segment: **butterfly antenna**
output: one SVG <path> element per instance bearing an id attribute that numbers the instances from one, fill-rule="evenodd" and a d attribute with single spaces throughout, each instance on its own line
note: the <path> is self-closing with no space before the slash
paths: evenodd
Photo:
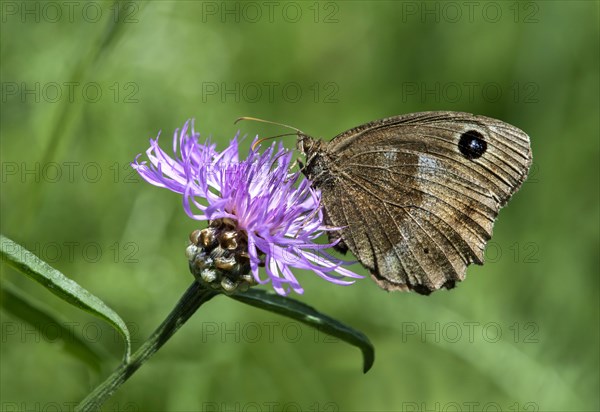
<path id="1" fill-rule="evenodd" d="M 252 117 L 241 117 L 235 120 L 234 124 L 236 124 L 242 120 L 248 120 L 261 122 L 280 126 L 288 128 L 293 130 L 299 133 L 303 133 L 300 129 L 281 123 L 271 121 Z"/>
<path id="2" fill-rule="evenodd" d="M 236 124 L 240 121 L 245 120 L 255 121 L 285 127 L 293 130 L 297 133 L 290 133 L 273 136 L 262 138 L 258 140 L 253 144 L 252 149 L 253 150 L 262 142 L 266 140 L 281 137 L 300 134 L 305 134 L 300 129 L 281 123 L 271 121 L 258 118 L 250 117 L 241 117 L 235 120 L 234 124 Z"/>

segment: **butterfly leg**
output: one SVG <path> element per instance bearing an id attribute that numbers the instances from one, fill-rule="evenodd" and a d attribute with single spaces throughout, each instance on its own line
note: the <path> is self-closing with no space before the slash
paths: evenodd
<path id="1" fill-rule="evenodd" d="M 334 242 L 338 242 L 333 248 L 337 251 L 343 254 L 346 254 L 348 250 L 348 246 L 344 242 L 341 237 L 341 231 L 329 231 L 328 234 L 329 241 L 332 243 Z M 327 210 L 323 210 L 323 216 L 325 225 L 329 227 L 334 226 L 331 221 L 326 211 Z"/>

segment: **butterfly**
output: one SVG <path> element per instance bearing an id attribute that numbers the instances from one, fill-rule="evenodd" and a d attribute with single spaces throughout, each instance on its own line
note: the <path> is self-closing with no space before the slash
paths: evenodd
<path id="1" fill-rule="evenodd" d="M 385 290 L 412 290 L 421 294 L 428 294 L 442 288 L 450 289 L 464 279 L 469 264 L 483 264 L 485 244 L 492 236 L 493 225 L 500 209 L 520 187 L 526 178 L 532 161 L 530 140 L 527 134 L 510 124 L 488 117 L 459 112 L 435 111 L 408 114 L 377 120 L 343 132 L 328 142 L 311 137 L 297 130 L 297 149 L 307 157 L 301 170 L 315 188 L 320 190 L 326 224 L 340 229 L 330 233 L 330 240 L 340 242 L 334 247 L 341 252 L 351 251 L 362 265 L 368 269 L 374 281 Z"/>

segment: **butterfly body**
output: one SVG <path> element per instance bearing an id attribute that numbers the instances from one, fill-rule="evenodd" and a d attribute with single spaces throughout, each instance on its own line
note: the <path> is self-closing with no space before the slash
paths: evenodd
<path id="1" fill-rule="evenodd" d="M 338 250 L 349 249 L 368 270 L 378 285 L 387 290 L 412 290 L 424 294 L 443 288 L 452 288 L 456 282 L 464 279 L 467 266 L 473 263 L 482 264 L 485 244 L 491 237 L 493 224 L 500 209 L 525 180 L 531 161 L 529 138 L 524 132 L 506 123 L 486 117 L 457 112 L 423 112 L 388 118 L 368 123 L 349 130 L 326 142 L 300 133 L 297 148 L 306 155 L 306 163 L 302 171 L 320 191 L 327 224 L 342 228 L 331 237 L 341 237 Z"/>

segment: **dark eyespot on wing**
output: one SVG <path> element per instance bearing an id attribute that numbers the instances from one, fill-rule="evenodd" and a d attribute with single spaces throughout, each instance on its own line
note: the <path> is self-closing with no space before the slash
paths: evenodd
<path id="1" fill-rule="evenodd" d="M 483 135 L 479 132 L 475 130 L 469 130 L 461 135 L 459 140 L 458 147 L 460 151 L 464 157 L 470 160 L 479 158 L 486 152 L 487 148 L 487 144 L 485 140 Z"/>

